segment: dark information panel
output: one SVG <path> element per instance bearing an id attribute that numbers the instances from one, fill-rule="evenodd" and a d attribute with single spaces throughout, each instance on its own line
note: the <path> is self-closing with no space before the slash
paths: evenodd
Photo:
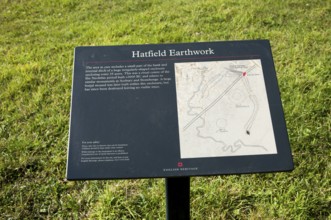
<path id="1" fill-rule="evenodd" d="M 67 171 L 67 180 L 90 179 L 108 179 L 143 178 L 232 174 L 263 172 L 288 171 L 293 169 L 293 163 L 269 40 L 264 40 L 244 41 L 143 45 L 78 47 L 75 49 Z"/>

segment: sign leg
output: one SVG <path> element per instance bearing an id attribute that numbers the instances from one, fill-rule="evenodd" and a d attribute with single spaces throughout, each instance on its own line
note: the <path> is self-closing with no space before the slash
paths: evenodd
<path id="1" fill-rule="evenodd" d="M 190 218 L 190 177 L 175 177 L 173 178 L 166 178 L 165 183 L 166 181 L 166 219 L 169 220 L 189 220 Z"/>

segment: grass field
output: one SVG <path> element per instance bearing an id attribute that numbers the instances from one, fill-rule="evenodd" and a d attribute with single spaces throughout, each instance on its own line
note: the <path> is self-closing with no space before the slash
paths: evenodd
<path id="1" fill-rule="evenodd" d="M 0 0 L 0 209 L 0 219 L 165 219 L 165 188 L 163 179 L 65 182 L 65 176 L 72 73 L 73 49 L 79 45 L 109 45 L 213 41 L 252 39 L 269 39 L 271 43 L 295 165 L 295 171 L 288 173 L 237 175 L 191 178 L 191 219 L 331 219 L 331 40 L 331 0 L 256 1 L 242 0 L 185 0 L 171 1 L 157 0 L 95 1 L 71 0 Z"/>

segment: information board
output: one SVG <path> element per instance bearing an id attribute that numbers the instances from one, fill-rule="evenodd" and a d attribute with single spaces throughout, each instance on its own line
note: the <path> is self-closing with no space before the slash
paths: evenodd
<path id="1" fill-rule="evenodd" d="M 293 163 L 270 45 L 268 40 L 167 44 L 130 45 L 126 46 L 101 46 L 79 47 L 75 48 L 67 170 L 67 179 L 116 179 L 214 175 L 265 172 L 288 171 L 293 169 Z"/>

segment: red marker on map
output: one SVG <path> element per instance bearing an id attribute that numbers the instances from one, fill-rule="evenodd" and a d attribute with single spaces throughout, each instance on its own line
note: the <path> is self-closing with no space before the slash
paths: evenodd
<path id="1" fill-rule="evenodd" d="M 245 76 L 248 74 L 245 72 L 243 72 L 242 75 Z"/>

